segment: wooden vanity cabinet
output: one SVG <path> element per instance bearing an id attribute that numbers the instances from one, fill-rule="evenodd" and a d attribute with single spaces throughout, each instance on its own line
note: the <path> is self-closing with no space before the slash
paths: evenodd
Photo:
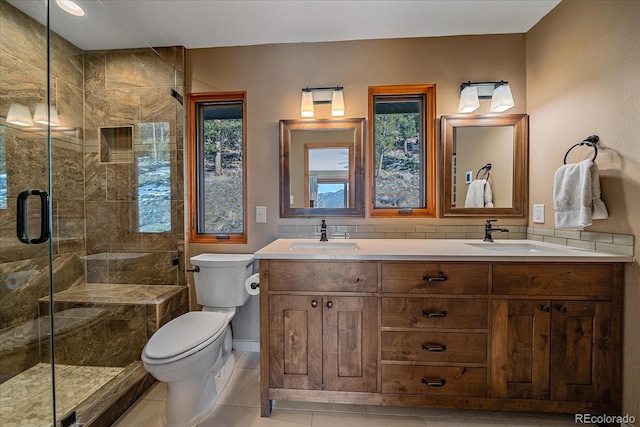
<path id="1" fill-rule="evenodd" d="M 487 346 L 489 317 L 488 302 L 489 264 L 483 263 L 385 262 L 381 262 L 381 273 L 382 304 L 381 311 L 381 361 L 382 393 L 392 395 L 414 395 L 460 397 L 485 397 L 488 392 Z"/>
<path id="2" fill-rule="evenodd" d="M 606 406 L 611 411 L 620 406 L 620 347 L 622 266 L 613 264 L 535 264 L 517 265 L 495 264 L 493 270 L 491 396 L 502 398 L 544 400 L 555 402 L 571 402 L 596 403 Z"/>
<path id="3" fill-rule="evenodd" d="M 270 329 L 270 387 L 293 389 L 350 391 L 355 392 L 377 392 L 377 297 L 354 297 L 311 295 L 274 295 L 269 298 L 269 310 L 271 314 Z"/>
<path id="4" fill-rule="evenodd" d="M 260 259 L 261 291 L 261 414 L 269 417 L 273 400 L 283 400 L 521 411 L 619 413 L 621 404 L 622 310 L 623 263 L 513 262 L 333 261 Z"/>
<path id="5" fill-rule="evenodd" d="M 269 388 L 281 390 L 303 390 L 357 392 L 377 392 L 378 330 L 378 270 L 377 263 L 319 262 L 263 261 L 261 265 L 261 293 L 269 288 L 268 305 L 268 348 L 269 362 L 267 371 Z"/>

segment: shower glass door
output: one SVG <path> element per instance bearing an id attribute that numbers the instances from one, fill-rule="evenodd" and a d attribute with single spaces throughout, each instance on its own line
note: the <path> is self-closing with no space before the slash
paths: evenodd
<path id="1" fill-rule="evenodd" d="M 2 0 L 0 6 L 0 425 L 51 425 L 54 418 L 53 372 L 49 349 L 52 318 L 42 315 L 46 310 L 53 283 L 52 278 L 54 245 L 50 237 L 52 201 L 50 122 L 55 121 L 49 110 L 51 89 L 49 85 L 48 31 L 46 27 L 27 17 Z M 35 2 L 33 14 L 46 23 L 47 9 L 45 2 Z"/>
<path id="2" fill-rule="evenodd" d="M 182 144 L 185 48 L 179 47 L 150 48 L 136 32 L 135 22 L 117 7 L 125 2 L 84 1 L 85 17 L 70 16 L 53 1 L 0 0 L 0 425 L 52 426 L 76 416 L 80 423 L 111 425 L 127 405 L 115 392 L 134 385 L 141 394 L 141 384 L 150 385 L 140 359 L 140 351 L 161 320 L 152 301 L 168 293 L 169 285 L 184 287 L 184 230 Z M 108 36 L 92 37 L 96 25 L 106 26 Z"/>

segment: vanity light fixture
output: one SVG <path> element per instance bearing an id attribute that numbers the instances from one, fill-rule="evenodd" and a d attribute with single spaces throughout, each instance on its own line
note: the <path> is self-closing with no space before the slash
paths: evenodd
<path id="1" fill-rule="evenodd" d="M 53 127 L 60 125 L 57 110 L 54 106 L 51 107 L 50 112 L 50 117 L 48 117 L 47 111 L 48 109 L 47 104 L 41 103 L 37 103 L 35 111 L 33 117 L 33 122 L 45 125 L 49 125 Z"/>
<path id="2" fill-rule="evenodd" d="M 71 0 L 56 0 L 56 4 L 62 9 L 66 12 L 72 15 L 77 16 L 84 16 L 85 14 L 84 10 L 75 2 Z"/>
<path id="3" fill-rule="evenodd" d="M 491 99 L 490 112 L 503 112 L 511 108 L 515 105 L 511 91 L 507 81 L 491 82 L 473 82 L 469 81 L 461 84 L 460 89 L 460 99 L 458 112 L 465 113 L 475 111 L 479 106 L 479 99 Z"/>
<path id="4" fill-rule="evenodd" d="M 307 87 L 302 89 L 301 110 L 301 117 L 314 117 L 314 104 L 331 104 L 331 116 L 344 116 L 345 112 L 345 107 L 343 93 L 343 87 L 339 86 L 333 87 Z"/>
<path id="5" fill-rule="evenodd" d="M 12 124 L 19 126 L 33 126 L 33 119 L 29 107 L 21 104 L 11 104 L 6 118 L 6 122 Z"/>
<path id="6" fill-rule="evenodd" d="M 458 112 L 463 113 L 470 113 L 476 110 L 480 106 L 479 101 L 477 87 L 468 85 L 461 90 L 459 103 Z"/>

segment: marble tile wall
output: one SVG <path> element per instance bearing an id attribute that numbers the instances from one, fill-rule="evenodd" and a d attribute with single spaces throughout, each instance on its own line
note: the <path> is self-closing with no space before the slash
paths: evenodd
<path id="1" fill-rule="evenodd" d="M 184 239 L 183 128 L 183 107 L 170 94 L 171 88 L 184 94 L 184 48 L 168 47 L 166 48 L 85 52 L 85 149 L 84 156 L 86 213 L 87 217 L 86 240 L 88 256 L 113 253 L 147 253 L 147 257 L 104 260 L 92 259 L 87 261 L 87 282 L 95 283 L 184 284 Z M 139 125 L 143 123 L 169 123 L 169 150 L 171 182 L 171 231 L 159 233 L 146 233 L 137 231 L 138 197 L 138 160 L 149 153 L 150 147 L 141 142 Z M 134 125 L 133 146 L 133 163 L 101 163 L 99 132 L 101 127 L 130 126 Z"/>

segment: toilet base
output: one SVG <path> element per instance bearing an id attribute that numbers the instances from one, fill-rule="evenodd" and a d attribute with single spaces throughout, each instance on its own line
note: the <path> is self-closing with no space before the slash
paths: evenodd
<path id="1" fill-rule="evenodd" d="M 225 389 L 233 373 L 235 365 L 235 357 L 232 352 L 216 376 L 211 373 L 202 377 L 199 384 L 205 383 L 204 387 L 194 387 L 193 382 L 168 383 L 167 390 L 167 399 L 165 412 L 163 420 L 163 426 L 168 427 L 192 427 L 196 425 L 206 417 L 214 408 L 220 396 Z M 195 416 L 192 412 L 196 412 Z"/>

